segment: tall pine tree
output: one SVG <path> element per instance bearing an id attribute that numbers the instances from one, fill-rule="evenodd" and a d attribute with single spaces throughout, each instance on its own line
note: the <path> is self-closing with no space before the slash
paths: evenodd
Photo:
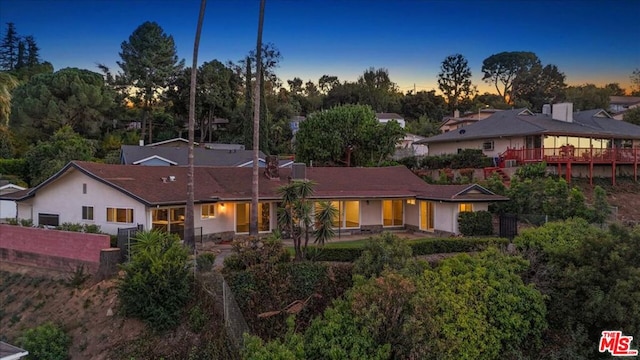
<path id="1" fill-rule="evenodd" d="M 7 25 L 7 30 L 4 36 L 0 45 L 0 67 L 4 70 L 10 71 L 15 69 L 17 60 L 18 50 L 19 37 L 15 29 L 14 23 L 10 22 Z"/>
<path id="2" fill-rule="evenodd" d="M 30 35 L 25 38 L 27 54 L 26 61 L 26 65 L 32 67 L 40 63 L 39 54 L 39 48 L 37 45 L 33 36 Z"/>

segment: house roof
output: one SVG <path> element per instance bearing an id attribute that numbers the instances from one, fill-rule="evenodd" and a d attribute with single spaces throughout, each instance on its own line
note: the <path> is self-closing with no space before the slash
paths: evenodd
<path id="1" fill-rule="evenodd" d="M 368 168 L 314 167 L 305 169 L 307 178 L 315 182 L 313 199 L 371 199 L 416 197 L 420 199 L 456 202 L 501 201 L 508 198 L 496 195 L 477 185 L 429 185 L 402 165 L 394 167 Z M 25 191 L 4 196 L 8 199 L 20 201 L 35 196 L 39 190 L 61 179 L 70 172 L 78 171 L 127 195 L 148 206 L 182 204 L 186 203 L 187 167 L 182 166 L 168 167 L 144 167 L 132 165 L 117 165 L 77 161 L 73 161 L 55 175 L 36 187 Z M 251 199 L 252 168 L 235 167 L 194 167 L 194 198 L 196 203 L 224 201 L 247 201 Z M 280 169 L 280 179 L 270 179 L 261 174 L 259 181 L 259 197 L 268 200 L 279 200 L 278 188 L 288 183 L 292 169 Z"/>
<path id="2" fill-rule="evenodd" d="M 573 113 L 573 122 L 554 120 L 551 116 L 542 114 L 534 114 L 524 108 L 497 112 L 486 119 L 453 131 L 440 134 L 423 140 L 417 143 L 435 143 L 481 139 L 548 134 L 549 135 L 566 135 L 590 137 L 597 137 L 631 139 L 640 139 L 640 126 L 616 120 L 603 110 L 587 110 Z"/>
<path id="3" fill-rule="evenodd" d="M 187 145 L 189 143 L 188 139 L 185 139 L 180 137 L 178 138 L 174 138 L 158 142 L 152 143 L 146 145 L 144 145 L 149 147 L 160 146 L 174 145 L 175 146 Z M 198 146 L 198 143 L 194 141 L 194 145 Z"/>
<path id="4" fill-rule="evenodd" d="M 165 147 L 161 146 L 155 147 L 147 146 L 121 145 L 121 163 L 128 165 L 138 163 L 143 160 L 153 158 L 154 156 L 179 165 L 188 165 L 188 147 Z M 253 161 L 253 150 L 221 150 L 198 147 L 194 149 L 194 164 L 200 166 L 237 166 Z M 261 151 L 258 156 L 262 159 L 266 157 Z"/>
<path id="5" fill-rule="evenodd" d="M 28 355 L 30 353 L 23 349 L 13 345 L 7 343 L 0 340 L 0 360 L 13 360 L 20 359 Z"/>
<path id="6" fill-rule="evenodd" d="M 404 118 L 400 115 L 396 113 L 376 113 L 375 115 L 377 119 L 402 119 Z"/>
<path id="7" fill-rule="evenodd" d="M 640 104 L 640 97 L 634 96 L 610 96 L 610 104 L 617 105 L 629 106 L 632 105 Z"/>

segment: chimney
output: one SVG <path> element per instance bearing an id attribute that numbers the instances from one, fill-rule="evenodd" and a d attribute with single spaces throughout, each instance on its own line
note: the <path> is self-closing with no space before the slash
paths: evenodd
<path id="1" fill-rule="evenodd" d="M 139 146 L 144 146 L 144 140 L 142 139 L 140 140 L 139 141 Z"/>
<path id="2" fill-rule="evenodd" d="M 551 105 L 549 104 L 544 104 L 542 108 L 542 114 L 547 116 L 551 115 Z"/>
<path id="3" fill-rule="evenodd" d="M 573 121 L 573 103 L 561 103 L 557 104 L 552 104 L 552 119 L 572 123 Z"/>
<path id="4" fill-rule="evenodd" d="M 174 176 L 169 176 L 169 180 L 170 182 L 174 182 L 176 181 L 176 177 Z"/>
<path id="5" fill-rule="evenodd" d="M 457 110 L 454 110 L 453 118 L 454 116 L 454 118 L 458 118 L 460 117 L 460 113 L 459 110 L 455 109 Z"/>
<path id="6" fill-rule="evenodd" d="M 278 156 L 274 155 L 268 155 L 270 156 L 266 156 L 266 164 L 264 172 L 267 178 L 274 180 L 279 180 L 279 165 Z"/>
<path id="7" fill-rule="evenodd" d="M 304 163 L 294 163 L 292 166 L 292 179 L 297 180 L 302 180 L 306 179 L 306 164 Z"/>

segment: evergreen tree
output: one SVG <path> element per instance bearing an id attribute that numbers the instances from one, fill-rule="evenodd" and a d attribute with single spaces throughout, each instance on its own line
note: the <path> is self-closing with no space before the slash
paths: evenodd
<path id="1" fill-rule="evenodd" d="M 130 35 L 129 39 L 121 44 L 122 50 L 119 54 L 122 60 L 117 62 L 122 70 L 122 77 L 138 90 L 137 94 L 143 101 L 142 137 L 144 140 L 147 127 L 146 121 L 152 105 L 156 99 L 156 95 L 168 86 L 170 82 L 184 66 L 184 60 L 178 61 L 176 45 L 172 36 L 166 34 L 162 28 L 155 22 L 146 22 L 141 25 Z M 152 121 L 149 116 L 149 126 L 148 141 L 152 143 Z"/>
<path id="2" fill-rule="evenodd" d="M 472 86 L 471 79 L 472 74 L 466 58 L 460 54 L 447 56 L 441 65 L 441 70 L 438 76 L 438 81 L 439 89 L 443 92 L 448 104 L 450 115 L 459 108 L 460 104 L 463 100 L 468 99 L 475 92 L 475 88 Z"/>
<path id="3" fill-rule="evenodd" d="M 0 45 L 0 67 L 4 70 L 14 70 L 16 65 L 18 48 L 19 38 L 17 32 L 16 32 L 14 23 L 10 22 L 7 25 L 7 30 L 4 36 Z"/>
<path id="4" fill-rule="evenodd" d="M 18 44 L 17 60 L 16 61 L 15 68 L 16 70 L 22 68 L 27 65 L 26 64 L 26 49 L 24 41 L 20 40 Z"/>
<path id="5" fill-rule="evenodd" d="M 39 53 L 39 48 L 37 45 L 33 36 L 29 35 L 25 39 L 27 50 L 27 57 L 26 62 L 27 66 L 34 66 L 40 64 Z"/>

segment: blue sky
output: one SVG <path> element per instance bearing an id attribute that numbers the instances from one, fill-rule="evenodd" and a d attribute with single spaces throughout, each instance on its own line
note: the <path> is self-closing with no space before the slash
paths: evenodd
<path id="1" fill-rule="evenodd" d="M 537 0 L 468 0 L 464 1 L 410 0 L 365 1 L 343 0 L 267 0 L 263 41 L 274 43 L 282 54 L 282 60 L 276 72 L 284 83 L 295 76 L 316 82 L 322 74 L 336 75 L 341 80 L 355 81 L 368 67 L 387 68 L 393 81 L 404 91 L 414 89 L 437 90 L 436 79 L 440 64 L 446 56 L 460 52 L 469 60 L 474 82 L 481 91 L 492 91 L 491 87 L 481 81 L 481 62 L 490 55 L 504 51 L 531 51 L 537 54 L 544 64 L 555 64 L 565 73 L 569 84 L 617 82 L 628 89 L 631 72 L 640 66 L 640 0 L 592 0 L 570 1 Z M 0 5 L 0 33 L 4 35 L 7 22 L 14 22 L 19 35 L 34 35 L 41 50 L 41 57 L 53 64 L 55 69 L 77 67 L 97 71 L 95 63 L 104 63 L 116 71 L 121 43 L 144 21 L 155 21 L 176 40 L 178 56 L 190 64 L 200 0 L 1 0 Z M 239 60 L 255 47 L 259 0 L 208 0 L 199 56 L 200 62 L 216 59 L 224 62 Z"/>

